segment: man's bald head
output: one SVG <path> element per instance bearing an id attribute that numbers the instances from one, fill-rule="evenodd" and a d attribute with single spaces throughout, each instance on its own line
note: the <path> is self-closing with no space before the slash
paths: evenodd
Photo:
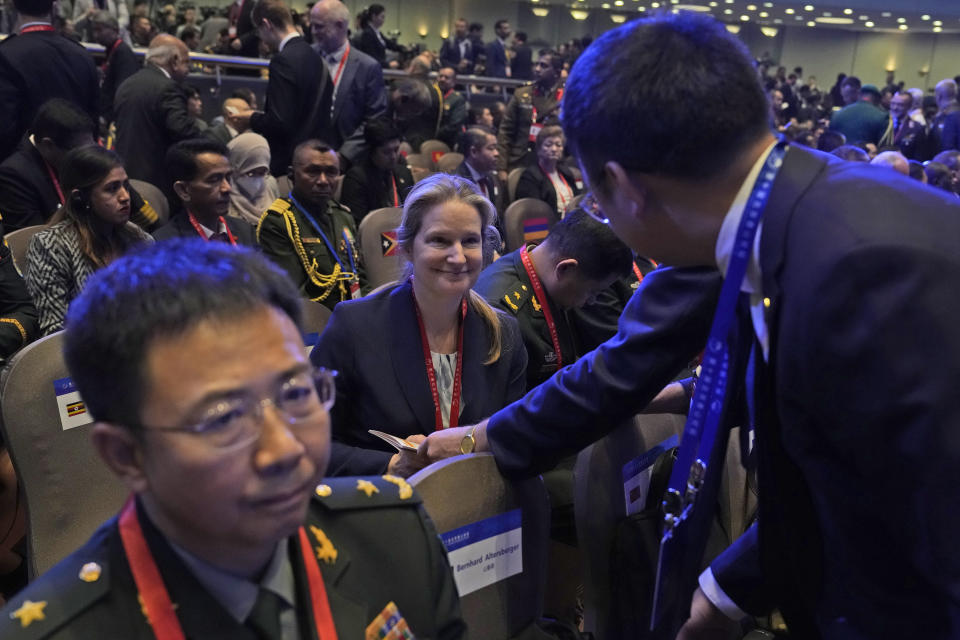
<path id="1" fill-rule="evenodd" d="M 344 3 L 339 0 L 320 0 L 311 8 L 310 17 L 311 29 L 314 39 L 319 45 L 322 51 L 327 54 L 333 53 L 341 48 L 346 41 L 350 17 L 350 12 Z"/>
<path id="2" fill-rule="evenodd" d="M 185 79 L 189 69 L 189 50 L 183 41 L 169 34 L 161 34 L 151 39 L 146 57 L 147 62 L 151 63 L 167 71 L 173 79 L 179 82 Z"/>
<path id="3" fill-rule="evenodd" d="M 900 152 L 889 150 L 879 153 L 869 164 L 889 167 L 897 171 L 902 174 L 906 175 L 910 174 L 909 162 Z"/>

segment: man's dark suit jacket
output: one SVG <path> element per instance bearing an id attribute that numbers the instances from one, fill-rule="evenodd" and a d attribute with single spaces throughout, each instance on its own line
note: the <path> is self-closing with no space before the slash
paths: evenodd
<path id="1" fill-rule="evenodd" d="M 562 213 L 558 203 L 557 193 L 550 178 L 543 172 L 539 165 L 535 163 L 527 167 L 522 174 L 518 183 L 514 199 L 527 198 L 534 198 L 544 201 L 560 213 Z M 578 186 L 576 179 L 566 167 L 558 164 L 558 172 L 566 181 L 575 197 L 582 192 L 582 184 Z"/>
<path id="2" fill-rule="evenodd" d="M 121 40 L 113 50 L 102 68 L 103 76 L 100 88 L 100 115 L 108 124 L 114 120 L 114 101 L 116 92 L 122 83 L 141 69 L 142 65 L 130 46 Z"/>
<path id="3" fill-rule="evenodd" d="M 383 115 L 387 108 L 387 98 L 382 69 L 378 62 L 352 45 L 347 60 L 343 68 L 339 86 L 334 97 L 332 116 L 331 139 L 327 140 L 340 153 L 355 163 L 366 150 L 363 134 L 364 123 Z M 314 44 L 314 50 L 322 57 L 318 47 Z"/>
<path id="4" fill-rule="evenodd" d="M 164 166 L 165 155 L 169 147 L 181 140 L 200 137 L 203 133 L 187 110 L 186 95 L 181 85 L 169 78 L 156 66 L 148 63 L 145 67 L 126 80 L 119 88 L 115 97 L 114 106 L 117 130 L 116 150 L 123 159 L 128 176 L 154 185 L 169 195 L 171 190 Z"/>
<path id="5" fill-rule="evenodd" d="M 403 206 L 406 197 L 415 183 L 409 168 L 403 164 L 398 164 L 390 171 L 382 171 L 367 160 L 355 165 L 344 175 L 340 200 L 341 204 L 348 208 L 353 216 L 358 228 L 361 221 L 366 214 L 373 210 L 385 207 Z M 394 201 L 394 184 L 397 190 L 396 194 L 398 202 Z"/>
<path id="6" fill-rule="evenodd" d="M 493 193 L 486 194 L 495 207 L 498 213 L 498 229 L 502 223 L 502 217 L 509 203 L 509 196 L 505 182 L 501 180 L 496 173 L 491 173 L 486 175 L 493 186 Z M 455 173 L 459 176 L 463 177 L 474 182 L 473 176 L 465 160 L 458 167 Z"/>
<path id="7" fill-rule="evenodd" d="M 172 238 L 196 238 L 200 235 L 190 222 L 185 211 L 181 210 L 178 214 L 174 215 L 167 223 L 158 229 L 152 234 L 155 240 L 160 241 Z M 244 221 L 228 216 L 224 216 L 225 225 L 235 237 L 239 245 L 257 247 L 254 228 Z"/>
<path id="8" fill-rule="evenodd" d="M 960 111 L 954 111 L 944 116 L 939 138 L 939 148 L 934 151 L 933 155 L 941 151 L 952 150 L 960 150 Z"/>
<path id="9" fill-rule="evenodd" d="M 754 391 L 760 504 L 759 522 L 711 565 L 720 587 L 743 609 L 752 614 L 778 606 L 797 637 L 851 638 L 956 637 L 960 634 L 960 558 L 955 543 L 960 524 L 956 492 L 944 488 L 960 485 L 956 380 L 960 379 L 960 334 L 954 321 L 960 312 L 959 208 L 954 198 L 899 175 L 879 174 L 864 166 L 794 147 L 790 149 L 770 194 L 759 247 L 766 321 L 770 339 L 769 363 L 757 362 Z M 706 334 L 713 308 L 701 304 L 691 319 L 683 290 L 663 291 L 660 270 L 648 275 L 625 311 L 618 336 L 492 418 L 487 435 L 503 473 L 510 475 L 547 468 L 561 442 L 574 448 L 604 435 L 621 404 L 646 400 L 651 375 L 663 383 L 664 361 L 686 355 L 669 338 L 692 328 L 684 343 Z M 641 351 L 643 335 L 656 340 L 655 350 Z M 549 435 L 533 426 L 551 424 Z"/>
<path id="10" fill-rule="evenodd" d="M 12 153 L 29 127 L 40 106 L 52 98 L 65 98 L 87 113 L 95 124 L 99 114 L 99 76 L 92 57 L 74 41 L 53 32 L 32 32 L 21 35 L 10 35 L 0 43 L 0 161 Z"/>
<path id="11" fill-rule="evenodd" d="M 338 638 L 364 638 L 364 630 L 392 600 L 416 637 L 456 640 L 466 635 L 448 558 L 434 526 L 426 514 L 418 494 L 402 499 L 397 486 L 379 477 L 368 477 L 378 491 L 369 497 L 357 490 L 357 478 L 333 478 L 323 480 L 331 494 L 311 499 L 304 525 L 309 541 L 316 546 L 319 541 L 313 530 L 318 528 L 337 554 L 330 560 L 317 560 Z M 0 634 L 5 638 L 27 637 L 39 640 L 64 640 L 76 638 L 122 638 L 128 640 L 152 640 L 155 636 L 146 619 L 114 517 L 104 523 L 80 549 L 68 556 L 9 602 L 0 619 Z M 263 637 L 237 621 L 202 584 L 141 508 L 139 512 L 144 538 L 176 610 L 176 616 L 187 638 L 254 640 Z M 297 614 L 301 638 L 315 637 L 308 594 L 306 567 L 297 535 L 288 538 L 288 551 L 296 588 Z M 20 621 L 9 616 L 27 600 L 46 602 L 44 620 L 34 621 L 24 630 Z M 101 572 L 91 583 L 80 579 L 81 568 L 94 562 Z"/>
<path id="12" fill-rule="evenodd" d="M 533 79 L 532 48 L 525 44 L 514 47 L 515 55 L 511 65 L 511 77 L 515 79 L 529 80 Z"/>
<path id="13" fill-rule="evenodd" d="M 928 138 L 924 126 L 915 120 L 907 118 L 905 122 L 901 124 L 900 130 L 893 132 L 894 137 L 893 142 L 907 159 L 912 160 L 923 161 L 928 159 L 932 156 L 928 142 Z"/>
<path id="14" fill-rule="evenodd" d="M 225 123 L 220 122 L 215 125 L 209 127 L 204 131 L 204 135 L 221 142 L 226 145 L 232 140 L 232 136 Z"/>
<path id="15" fill-rule="evenodd" d="M 506 77 L 508 62 L 505 48 L 499 39 L 495 39 L 486 45 L 486 76 L 491 77 Z"/>
<path id="16" fill-rule="evenodd" d="M 435 414 L 412 296 L 412 285 L 407 282 L 361 299 L 339 303 L 311 355 L 312 364 L 337 369 L 337 401 L 331 412 L 333 440 L 328 475 L 355 475 L 363 469 L 374 475 L 384 473 L 395 450 L 366 430 L 376 429 L 402 437 L 414 434 L 429 434 L 435 430 Z M 525 386 L 526 353 L 516 320 L 499 311 L 502 349 L 498 362 L 483 366 L 490 342 L 486 326 L 470 305 L 465 321 L 460 424 L 473 424 L 522 396 Z"/>
<path id="17" fill-rule="evenodd" d="M 467 44 L 466 51 L 466 55 L 461 57 L 460 47 L 455 38 L 451 37 L 443 41 L 439 55 L 441 67 L 452 67 L 459 73 L 467 74 L 472 73 L 474 53 L 473 50 L 473 42 L 467 37 L 463 38 Z M 465 57 L 468 62 L 466 67 L 462 69 L 459 67 L 461 60 Z"/>
<path id="18" fill-rule="evenodd" d="M 298 36 L 293 38 L 271 59 L 264 111 L 253 115 L 250 121 L 251 129 L 268 139 L 271 152 L 271 173 L 276 176 L 285 175 L 291 163 L 293 151 L 297 144 L 312 138 L 325 139 L 330 132 L 330 109 L 332 94 L 332 81 L 324 63 L 303 38 Z"/>

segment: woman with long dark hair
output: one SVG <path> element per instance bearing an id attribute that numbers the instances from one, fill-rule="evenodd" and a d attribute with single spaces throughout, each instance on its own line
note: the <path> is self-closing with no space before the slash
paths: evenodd
<path id="1" fill-rule="evenodd" d="M 54 214 L 47 226 L 32 238 L 27 253 L 26 284 L 39 313 L 41 332 L 46 335 L 62 329 L 67 307 L 93 272 L 111 262 L 135 245 L 153 241 L 148 234 L 129 221 L 131 212 L 130 186 L 121 160 L 116 154 L 99 146 L 91 145 L 72 150 L 65 157 L 60 172 L 60 185 L 66 197 L 65 205 Z"/>

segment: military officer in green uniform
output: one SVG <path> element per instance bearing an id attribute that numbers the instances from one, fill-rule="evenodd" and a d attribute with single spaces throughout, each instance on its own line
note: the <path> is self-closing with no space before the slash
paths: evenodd
<path id="1" fill-rule="evenodd" d="M 534 67 L 534 83 L 517 88 L 508 104 L 498 132 L 498 144 L 500 151 L 498 166 L 502 179 L 506 179 L 505 172 L 515 168 L 527 166 L 533 157 L 532 152 L 537 135 L 543 126 L 559 124 L 559 116 L 564 84 L 561 75 L 563 60 L 556 52 L 544 52 L 539 58 Z"/>
<path id="2" fill-rule="evenodd" d="M 355 221 L 349 211 L 332 198 L 340 171 L 338 156 L 329 145 L 317 140 L 307 140 L 294 149 L 290 177 L 293 187 L 291 193 L 277 199 L 261 217 L 256 230 L 257 240 L 264 253 L 285 269 L 304 297 L 323 303 L 331 309 L 340 301 L 360 297 L 366 288 L 366 278 L 359 250 Z"/>
<path id="3" fill-rule="evenodd" d="M 10 600 L 0 612 L 0 638 L 141 639 L 189 638 L 254 640 L 359 639 L 406 632 L 419 639 L 464 638 L 465 630 L 446 553 L 416 494 L 404 480 L 391 476 L 323 480 L 330 447 L 329 409 L 334 401 L 333 373 L 310 367 L 300 333 L 300 297 L 281 271 L 249 248 L 176 239 L 119 259 L 93 276 L 70 309 L 64 350 L 70 373 L 95 421 L 91 436 L 98 453 L 132 493 L 119 515 L 106 521 L 88 542 Z"/>
<path id="4" fill-rule="evenodd" d="M 563 366 L 571 363 L 595 344 L 585 345 L 574 324 L 568 316 L 568 310 L 584 306 L 619 279 L 630 275 L 632 259 L 631 253 L 608 226 L 597 221 L 581 210 L 574 210 L 554 226 L 545 240 L 534 248 L 525 247 L 505 255 L 484 270 L 474 288 L 492 304 L 517 318 L 528 355 L 527 378 L 528 389 L 538 385 Z"/>

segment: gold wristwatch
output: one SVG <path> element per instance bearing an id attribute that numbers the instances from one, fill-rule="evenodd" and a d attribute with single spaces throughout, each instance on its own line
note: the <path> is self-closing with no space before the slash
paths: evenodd
<path id="1" fill-rule="evenodd" d="M 460 441 L 460 450 L 461 454 L 468 454 L 473 453 L 476 443 L 474 436 L 474 432 L 476 428 L 475 424 Z"/>

